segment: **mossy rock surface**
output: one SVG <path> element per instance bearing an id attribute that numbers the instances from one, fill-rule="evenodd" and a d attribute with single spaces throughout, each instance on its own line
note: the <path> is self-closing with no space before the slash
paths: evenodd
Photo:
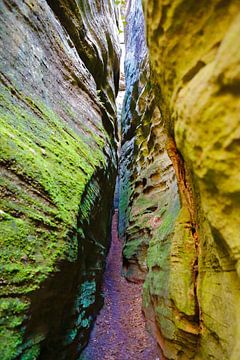
<path id="1" fill-rule="evenodd" d="M 74 1 L 65 3 L 61 13 L 61 3 L 36 1 L 16 2 L 6 1 L 1 7 L 0 126 L 0 165 L 1 169 L 0 188 L 0 242 L 1 246 L 0 263 L 1 272 L 0 305 L 1 316 L 0 329 L 0 356 L 1 360 L 51 358 L 67 359 L 75 358 L 86 343 L 92 322 L 102 303 L 100 289 L 106 253 L 108 248 L 110 217 L 116 170 L 116 142 L 114 136 L 116 120 L 115 96 L 117 85 L 119 55 L 116 20 L 112 1 L 107 2 L 100 22 L 96 25 L 90 8 Z M 67 27 L 74 17 L 79 19 L 79 24 L 88 21 L 89 30 L 95 38 L 93 45 L 87 36 L 80 51 L 79 40 L 85 30 Z M 98 63 L 103 65 L 100 74 L 97 68 Z"/>

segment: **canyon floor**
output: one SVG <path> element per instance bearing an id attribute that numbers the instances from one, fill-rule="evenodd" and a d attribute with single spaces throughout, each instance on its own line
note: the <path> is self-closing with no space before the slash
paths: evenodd
<path id="1" fill-rule="evenodd" d="M 145 322 L 142 314 L 141 307 L 142 298 L 141 296 L 142 286 L 137 284 L 129 283 L 125 278 L 121 276 L 122 256 L 122 244 L 119 239 L 117 229 L 118 213 L 115 211 L 112 224 L 112 245 L 108 256 L 106 269 L 104 279 L 103 289 L 105 300 L 105 304 L 98 317 L 92 332 L 89 343 L 79 360 L 156 360 L 160 360 L 160 356 L 159 351 L 155 342 L 145 328 Z"/>

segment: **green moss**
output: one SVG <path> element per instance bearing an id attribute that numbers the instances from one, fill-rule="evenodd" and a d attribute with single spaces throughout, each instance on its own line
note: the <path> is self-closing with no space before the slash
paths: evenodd
<path id="1" fill-rule="evenodd" d="M 149 239 L 147 237 L 139 236 L 138 238 L 127 242 L 124 245 L 123 254 L 126 259 L 130 259 L 138 255 L 138 253 L 141 249 L 142 245 L 144 244 L 148 245 L 148 243 Z"/>
<path id="2" fill-rule="evenodd" d="M 85 220 L 87 220 L 89 217 L 89 212 L 90 214 L 92 207 L 92 203 L 93 205 L 94 201 L 100 194 L 99 183 L 98 185 L 97 181 L 91 181 L 87 188 L 87 191 L 81 204 L 81 218 Z"/>
<path id="3" fill-rule="evenodd" d="M 164 212 L 162 217 L 162 221 L 161 225 L 157 228 L 155 233 L 150 242 L 147 255 L 147 265 L 149 269 L 144 285 L 143 300 L 145 308 L 149 307 L 151 302 L 149 298 L 153 295 L 159 298 L 163 297 L 166 299 L 169 293 L 169 284 L 170 268 L 171 240 L 176 222 L 177 217 L 179 213 L 180 206 L 178 198 L 174 199 L 169 202 L 170 204 Z"/>
<path id="4" fill-rule="evenodd" d="M 16 355 L 18 354 L 17 348 L 21 345 L 23 337 L 23 332 L 21 331 L 21 327 L 25 318 L 24 311 L 28 310 L 29 304 L 28 300 L 17 298 L 6 298 L 0 300 L 0 352 L 2 360 L 11 360 L 13 354 Z"/>
<path id="5" fill-rule="evenodd" d="M 143 193 L 141 193 L 136 200 L 133 205 L 133 211 L 135 207 L 136 208 L 137 208 L 138 213 L 141 215 L 147 208 L 158 204 L 158 199 L 156 199 L 156 195 L 151 197 L 151 196 L 146 195 Z"/>
<path id="6" fill-rule="evenodd" d="M 91 148 L 62 121 L 56 113 L 39 101 L 23 97 L 21 104 L 14 104 L 8 92 L 4 91 L 0 97 L 5 109 L 1 111 L 1 162 L 6 164 L 11 178 L 11 172 L 24 179 L 40 195 L 35 199 L 29 192 L 28 186 L 23 188 L 22 182 L 14 187 L 14 178 L 7 179 L 3 178 L 0 183 L 2 190 L 11 194 L 0 202 L 3 211 L 10 214 L 14 212 L 23 216 L 24 220 L 9 221 L 5 223 L 4 234 L 8 234 L 10 239 L 14 231 L 14 226 L 18 226 L 21 242 L 26 233 L 31 234 L 30 228 L 33 221 L 52 227 L 60 227 L 61 236 L 65 233 L 64 228 L 73 226 L 78 212 L 81 195 L 87 183 L 91 177 L 97 164 L 105 161 L 100 148 L 95 143 L 95 148 Z M 48 198 L 49 205 L 41 201 L 44 196 Z M 6 235 L 4 241 L 11 242 Z M 24 232 L 21 226 L 26 228 Z M 101 138 L 99 143 L 103 144 Z M 30 109 L 26 107 L 26 102 Z M 16 237 L 14 241 L 16 247 Z"/>
<path id="7" fill-rule="evenodd" d="M 15 331 L 10 330 L 5 327 L 1 329 L 0 330 L 0 349 L 1 359 L 4 360 L 11 360 L 17 355 L 18 355 L 17 351 L 17 347 L 21 345 L 23 338 L 22 334 L 18 333 Z"/>
<path id="8" fill-rule="evenodd" d="M 45 335 L 40 333 L 35 335 L 34 335 L 27 339 L 27 341 L 22 344 L 18 347 L 18 354 L 20 354 L 20 359 L 28 360 L 32 360 L 37 359 L 40 353 L 40 342 L 44 340 L 45 336 Z"/>
<path id="9" fill-rule="evenodd" d="M 37 343 L 36 345 L 33 345 L 30 349 L 26 350 L 22 356 L 21 355 L 21 360 L 36 360 L 38 357 L 40 353 L 40 347 Z"/>
<path id="10" fill-rule="evenodd" d="M 79 293 L 79 297 L 77 298 L 75 307 L 77 308 L 84 307 L 82 308 L 87 308 L 92 304 L 95 302 L 96 290 L 96 285 L 95 281 L 85 281 L 80 287 Z"/>
<path id="11" fill-rule="evenodd" d="M 170 342 L 175 341 L 181 336 L 181 332 L 188 333 L 198 336 L 198 326 L 194 323 L 193 319 L 196 315 L 196 305 L 194 291 L 194 282 L 193 267 L 196 256 L 195 241 L 191 231 L 189 214 L 188 209 L 183 207 L 179 210 L 179 201 L 171 202 L 171 206 L 167 209 L 163 216 L 163 221 L 150 242 L 147 259 L 149 270 L 144 284 L 143 301 L 145 310 L 152 306 L 151 300 L 154 296 L 154 309 L 156 320 L 160 327 L 162 335 Z"/>
<path id="12" fill-rule="evenodd" d="M 0 103 L 0 150 L 1 154 L 0 163 L 3 169 L 1 173 L 0 184 L 1 197 L 0 202 L 0 239 L 1 251 L 0 258 L 1 280 L 5 286 L 1 288 L 1 294 L 5 296 L 27 294 L 37 289 L 50 273 L 57 270 L 57 264 L 62 258 L 73 262 L 78 255 L 78 244 L 77 235 L 68 235 L 77 232 L 77 218 L 80 214 L 87 219 L 93 201 L 99 194 L 99 189 L 95 184 L 91 185 L 80 208 L 81 198 L 97 167 L 105 168 L 106 160 L 102 150 L 105 143 L 105 132 L 99 123 L 99 134 L 84 126 L 85 119 L 78 120 L 79 115 L 69 112 L 68 124 L 52 109 L 40 100 L 27 97 L 22 93 L 17 93 L 17 97 L 13 96 L 8 88 L 1 86 Z M 36 359 L 40 347 L 35 342 L 26 349 L 19 349 L 22 342 L 21 325 L 24 319 L 26 309 L 25 305 L 20 307 L 19 302 L 7 297 L 0 306 L 2 314 L 1 327 L 0 353 L 3 360 L 9 360 L 18 354 L 22 353 L 22 359 Z M 75 124 L 77 120 L 83 130 L 71 130 L 71 122 Z"/>
<path id="13" fill-rule="evenodd" d="M 74 328 L 69 331 L 68 332 L 66 336 L 64 344 L 67 345 L 71 344 L 74 340 L 76 337 L 78 333 L 78 330 L 75 328 Z"/>
<path id="14" fill-rule="evenodd" d="M 59 216 L 70 224 L 72 211 L 78 211 L 79 198 L 76 200 L 76 196 L 79 192 L 81 194 L 95 167 L 101 161 L 105 161 L 102 153 L 98 147 L 92 148 L 83 141 L 81 136 L 72 131 L 54 111 L 38 100 L 34 101 L 26 98 L 23 100 L 29 104 L 31 109 L 22 106 L 18 104 L 13 105 L 10 98 L 6 94 L 2 99 L 5 111 L 1 113 L 1 139 L 2 161 L 10 163 L 9 168 L 19 175 L 25 176 L 30 181 L 38 184 L 41 188 L 50 198 L 54 204 L 58 206 Z M 69 201 L 65 202 L 67 197 Z"/>
<path id="15" fill-rule="evenodd" d="M 78 295 L 75 301 L 73 309 L 74 317 L 75 321 L 71 329 L 69 329 L 66 335 L 64 342 L 66 345 L 72 343 L 76 337 L 79 333 L 79 331 L 90 328 L 93 318 L 92 316 L 89 316 L 88 311 L 89 307 L 95 303 L 96 299 L 96 281 L 86 281 L 81 284 L 78 290 Z"/>

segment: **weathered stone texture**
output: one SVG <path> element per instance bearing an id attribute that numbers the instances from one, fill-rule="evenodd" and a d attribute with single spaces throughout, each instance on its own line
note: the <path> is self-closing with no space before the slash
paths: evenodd
<path id="1" fill-rule="evenodd" d="M 142 144 L 137 144 L 137 138 L 136 134 L 139 130 L 139 139 L 142 131 L 141 124 L 141 116 L 144 111 L 151 117 L 154 108 L 153 104 L 153 96 L 148 94 L 145 90 L 148 83 L 149 71 L 147 51 L 143 29 L 143 14 L 141 10 L 142 7 L 140 2 L 130 1 L 127 5 L 126 13 L 125 50 L 125 77 L 126 89 L 122 117 L 122 138 L 120 162 L 120 193 L 119 216 L 119 228 L 120 236 L 124 238 L 125 242 L 124 251 L 124 259 L 128 278 L 134 280 L 144 277 L 145 272 L 144 257 L 142 262 L 137 260 L 140 260 L 140 252 L 145 252 L 147 246 L 148 236 L 147 229 L 143 230 L 146 234 L 146 240 L 139 240 L 134 236 L 134 232 L 138 238 L 138 225 L 134 218 L 134 211 L 132 205 L 131 210 L 129 205 L 136 201 L 137 190 L 134 191 L 135 186 L 140 188 L 143 180 L 138 172 L 141 167 L 137 165 L 138 160 L 144 162 L 143 155 Z M 142 98 L 142 104 L 139 103 Z M 140 112 L 139 106 L 142 108 Z M 133 198 L 135 192 L 135 200 Z M 139 256 L 135 255 L 139 252 Z"/>
<path id="2" fill-rule="evenodd" d="M 145 0 L 144 7 L 151 73 L 148 83 L 141 95 L 128 100 L 133 106 L 125 105 L 133 124 L 137 123 L 132 136 L 134 147 L 130 168 L 130 199 L 127 203 L 128 219 L 126 230 L 127 241 L 124 254 L 127 259 L 127 276 L 131 276 L 131 267 L 134 274 L 133 279 L 141 277 L 131 264 L 143 264 L 146 275 L 144 286 L 144 310 L 152 325 L 165 357 L 169 359 L 226 359 L 237 360 L 240 355 L 240 320 L 239 316 L 240 298 L 239 264 L 240 244 L 239 195 L 240 173 L 239 166 L 240 144 L 239 119 L 240 101 L 239 93 L 240 53 L 237 40 L 240 36 L 239 1 L 195 1 L 179 0 L 173 1 Z M 134 21 L 139 15 L 139 7 L 127 18 L 129 28 L 134 27 Z M 153 116 L 146 112 L 149 102 L 152 98 Z M 132 74 L 139 74 L 139 65 L 133 64 Z M 126 73 L 126 84 L 134 78 Z M 154 128 L 158 134 L 150 141 Z M 169 170 L 165 171 L 163 166 L 169 163 Z M 136 45 L 129 41 L 129 46 L 135 49 Z M 141 83 L 137 76 L 133 83 Z M 137 203 L 142 197 L 144 205 Z M 145 253 L 141 250 L 146 242 Z M 144 106 L 139 106 L 142 97 Z M 145 234 L 146 228 L 148 233 L 147 240 Z M 157 169 L 152 172 L 155 163 Z M 152 151 L 149 145 L 154 144 Z"/>
<path id="3" fill-rule="evenodd" d="M 0 310 L 1 314 L 0 333 L 0 360 L 21 359 L 75 359 L 86 342 L 91 323 L 101 304 L 100 287 L 105 256 L 108 248 L 109 225 L 116 170 L 116 147 L 114 137 L 116 118 L 115 100 L 119 73 L 119 54 L 115 13 L 113 1 L 61 1 L 27 0 L 23 1 L 3 0 L 1 4 L 0 52 L 1 62 L 0 69 L 1 85 L 0 102 L 1 190 L 0 235 L 1 249 Z"/>

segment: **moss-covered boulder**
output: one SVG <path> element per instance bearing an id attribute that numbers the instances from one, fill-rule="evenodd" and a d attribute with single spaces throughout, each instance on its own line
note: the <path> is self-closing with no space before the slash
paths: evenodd
<path id="1" fill-rule="evenodd" d="M 119 52 L 118 48 L 116 19 L 113 2 L 40 1 L 5 1 L 1 3 L 0 54 L 1 58 L 0 73 L 0 165 L 1 169 L 0 188 L 0 241 L 1 245 L 0 264 L 1 271 L 0 282 L 0 356 L 1 360 L 20 359 L 76 359 L 86 342 L 92 322 L 102 302 L 100 288 L 105 256 L 108 248 L 110 217 L 116 170 L 116 149 L 114 135 L 116 120 L 115 97 L 117 90 Z"/>

